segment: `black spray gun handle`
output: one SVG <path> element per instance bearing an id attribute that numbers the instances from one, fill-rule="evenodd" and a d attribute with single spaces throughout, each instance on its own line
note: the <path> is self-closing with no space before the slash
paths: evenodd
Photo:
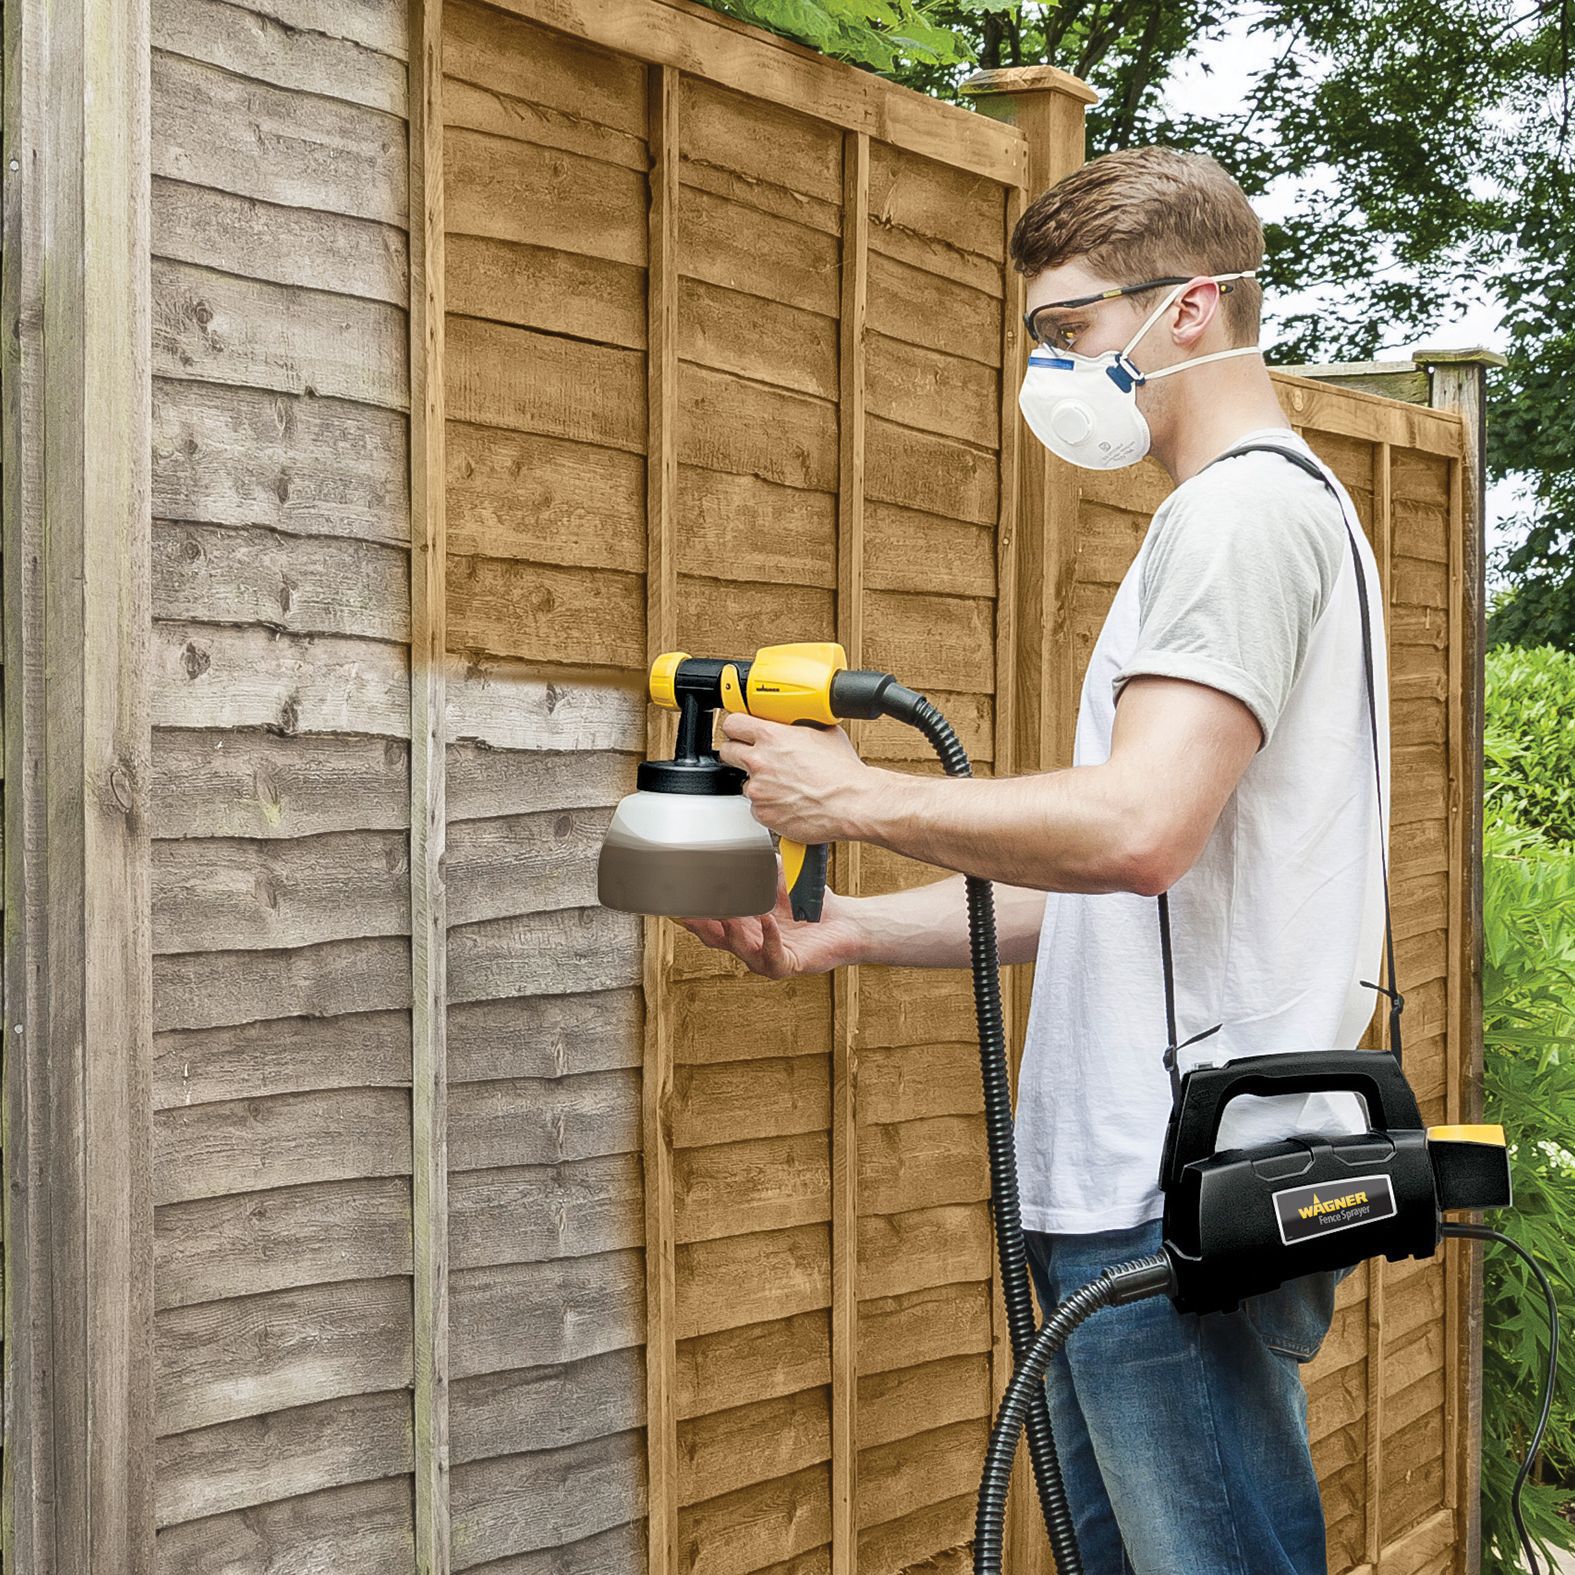
<path id="1" fill-rule="evenodd" d="M 829 872 L 830 844 L 822 843 L 805 845 L 783 836 L 778 843 L 784 870 L 784 877 L 789 893 L 792 919 L 801 922 L 820 922 Z M 827 725 L 802 717 L 792 724 L 823 728 Z"/>

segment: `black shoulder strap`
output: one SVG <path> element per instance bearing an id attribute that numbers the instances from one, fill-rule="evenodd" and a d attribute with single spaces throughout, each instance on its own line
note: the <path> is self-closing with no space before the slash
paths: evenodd
<path id="1" fill-rule="evenodd" d="M 1363 979 L 1360 983 L 1390 997 L 1390 1046 L 1397 1063 L 1402 1061 L 1401 1016 L 1405 998 L 1397 991 L 1388 881 L 1386 842 L 1382 820 L 1382 788 L 1380 771 L 1371 621 L 1363 568 L 1354 533 L 1340 496 L 1318 465 L 1304 454 L 1270 443 L 1251 443 L 1228 450 L 1208 463 L 1212 465 L 1240 454 L 1259 451 L 1279 454 L 1318 480 L 1335 498 L 1348 534 L 1357 583 L 1363 642 L 1364 669 L 1380 820 L 1380 852 L 1384 900 L 1386 959 L 1389 987 Z M 1179 1104 L 1181 1080 L 1177 1060 L 1179 1050 L 1220 1030 L 1221 1023 L 1177 1044 L 1172 953 L 1167 892 L 1157 897 L 1164 982 L 1167 1035 L 1164 1061 L 1172 1086 L 1173 1104 Z"/>

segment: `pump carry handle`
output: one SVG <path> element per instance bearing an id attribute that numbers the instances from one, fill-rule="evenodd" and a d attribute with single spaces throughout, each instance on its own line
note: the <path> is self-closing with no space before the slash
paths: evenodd
<path id="1" fill-rule="evenodd" d="M 1177 1184 L 1187 1164 L 1213 1156 L 1225 1108 L 1231 1099 L 1243 1094 L 1266 1095 L 1324 1092 L 1354 1092 L 1366 1099 L 1370 1126 L 1376 1130 L 1424 1128 L 1416 1098 L 1397 1061 L 1389 1052 L 1358 1049 L 1267 1054 L 1238 1058 L 1220 1067 L 1195 1067 L 1183 1076 L 1178 1110 L 1168 1129 L 1160 1172 L 1162 1190 Z"/>

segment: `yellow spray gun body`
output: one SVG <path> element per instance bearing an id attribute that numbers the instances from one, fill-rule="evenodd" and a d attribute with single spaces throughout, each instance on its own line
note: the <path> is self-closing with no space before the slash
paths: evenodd
<path id="1" fill-rule="evenodd" d="M 745 713 L 790 725 L 835 726 L 840 718 L 892 715 L 923 700 L 886 673 L 849 669 L 844 648 L 836 642 L 803 642 L 763 647 L 748 659 L 697 658 L 680 651 L 660 654 L 649 669 L 649 694 L 653 703 L 680 713 L 677 749 L 672 761 L 646 761 L 640 766 L 639 787 L 649 792 L 708 796 L 708 806 L 720 816 L 728 812 L 723 801 L 741 792 L 745 774 L 718 761 L 712 740 L 715 710 Z M 805 845 L 784 837 L 779 840 L 783 871 L 794 919 L 817 922 L 821 915 L 829 860 L 829 844 Z M 706 906 L 694 890 L 679 895 L 670 864 L 664 868 L 661 895 L 650 884 L 632 880 L 610 891 L 603 880 L 602 902 L 640 912 L 692 913 Z M 775 867 L 772 861 L 772 896 L 761 905 L 763 888 L 753 884 L 748 911 L 766 912 L 774 905 Z M 619 843 L 620 856 L 627 859 L 632 838 L 615 822 L 608 839 Z M 651 860 L 661 860 L 660 834 L 646 836 Z M 712 886 L 729 885 L 718 862 Z M 707 879 L 702 868 L 692 879 Z"/>

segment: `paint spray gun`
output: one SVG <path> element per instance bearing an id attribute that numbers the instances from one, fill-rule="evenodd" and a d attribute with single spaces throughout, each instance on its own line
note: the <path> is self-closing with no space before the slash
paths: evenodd
<path id="1" fill-rule="evenodd" d="M 752 659 L 706 659 L 675 651 L 658 656 L 649 671 L 650 700 L 680 714 L 674 758 L 641 762 L 637 772 L 637 791 L 621 800 L 606 834 L 598 864 L 598 895 L 602 905 L 625 911 L 681 917 L 729 918 L 767 913 L 776 905 L 776 851 L 769 832 L 755 819 L 743 791 L 747 773 L 718 759 L 712 738 L 716 711 L 742 712 L 786 724 L 835 726 L 839 719 L 891 716 L 911 722 L 929 702 L 885 672 L 850 669 L 840 643 L 788 643 L 759 649 Z M 794 920 L 820 920 L 830 853 L 829 844 L 804 845 L 782 837 L 780 852 Z"/>

